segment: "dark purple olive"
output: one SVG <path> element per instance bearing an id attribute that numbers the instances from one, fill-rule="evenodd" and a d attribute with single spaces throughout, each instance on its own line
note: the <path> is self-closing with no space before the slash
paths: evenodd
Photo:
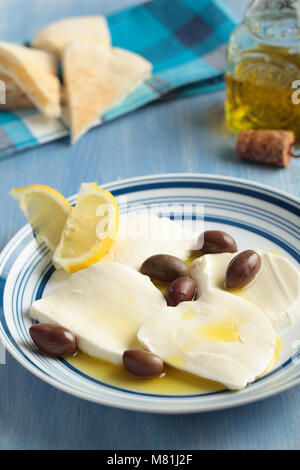
<path id="1" fill-rule="evenodd" d="M 161 375 L 164 368 L 164 364 L 162 360 L 159 356 L 155 355 L 150 352 L 141 350 L 126 350 L 123 354 L 123 363 L 127 371 L 132 375 L 139 378 L 153 378 Z"/>
<path id="2" fill-rule="evenodd" d="M 239 254 L 231 260 L 227 268 L 226 275 L 226 279 L 225 284 L 227 288 L 239 288 L 244 286 L 254 279 L 255 276 L 258 272 L 261 266 L 261 258 L 255 251 L 251 250 L 247 250 Z"/>
<path id="3" fill-rule="evenodd" d="M 77 349 L 75 337 L 72 332 L 67 329 L 57 325 L 49 324 L 36 324 L 30 327 L 29 332 L 32 339 L 35 344 L 42 352 L 50 355 L 55 356 L 71 355 L 75 353 Z"/>
<path id="4" fill-rule="evenodd" d="M 141 267 L 140 272 L 156 280 L 167 282 L 171 282 L 175 279 L 179 277 L 184 277 L 188 275 L 188 268 L 186 264 L 180 259 L 176 257 L 168 255 L 162 254 L 159 254 L 152 256 L 145 260 Z"/>
<path id="5" fill-rule="evenodd" d="M 192 300 L 194 298 L 197 288 L 195 282 L 191 279 L 187 277 L 179 277 L 172 282 L 169 286 L 167 290 L 166 295 L 167 305 L 174 307 L 178 305 L 179 303 Z"/>
<path id="6" fill-rule="evenodd" d="M 232 253 L 237 252 L 238 249 L 235 241 L 230 235 L 225 232 L 216 230 L 209 230 L 211 231 L 206 231 L 199 236 L 198 240 L 198 244 L 199 248 L 203 254 L 210 254 L 223 253 L 227 252 L 228 253 Z"/>

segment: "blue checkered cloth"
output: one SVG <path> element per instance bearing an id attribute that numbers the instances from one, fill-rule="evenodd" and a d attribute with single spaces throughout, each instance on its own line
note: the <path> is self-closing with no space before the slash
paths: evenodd
<path id="1" fill-rule="evenodd" d="M 145 83 L 141 85 L 116 107 L 107 112 L 101 122 L 113 119 L 158 99 L 186 96 L 212 91 L 221 88 L 224 84 L 224 74 L 225 46 L 236 23 L 235 19 L 224 7 L 221 1 L 215 0 L 154 0 L 107 17 L 113 45 L 133 51 L 140 54 L 153 63 L 153 74 Z M 0 159 L 12 154 L 62 137 L 68 134 L 69 130 L 62 120 L 45 118 L 36 108 L 17 112 L 0 112 Z"/>

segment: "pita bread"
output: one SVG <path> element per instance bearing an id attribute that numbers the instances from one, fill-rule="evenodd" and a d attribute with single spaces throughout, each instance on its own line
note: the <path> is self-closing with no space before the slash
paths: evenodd
<path id="1" fill-rule="evenodd" d="M 88 16 L 84 17 L 77 17 L 64 19 L 48 25 L 38 33 L 32 42 L 32 46 L 54 53 L 59 56 L 60 56 L 64 48 L 68 43 L 76 41 L 85 41 L 106 46 L 110 46 L 111 40 L 108 26 L 105 17 L 99 16 Z"/>
<path id="2" fill-rule="evenodd" d="M 65 49 L 63 57 L 63 72 L 67 95 L 71 126 L 71 140 L 74 144 L 93 124 L 97 118 L 101 117 L 107 110 L 113 107 L 122 100 L 151 74 L 152 64 L 142 57 L 129 51 L 118 48 L 106 48 L 91 43 L 75 42 L 68 45 Z"/>
<path id="3" fill-rule="evenodd" d="M 10 77 L 2 73 L 0 76 L 0 81 L 3 81 L 5 84 L 5 98 L 6 104 L 0 104 L 0 110 L 19 110 L 24 109 L 33 108 L 34 106 L 31 100 L 27 96 Z"/>
<path id="4" fill-rule="evenodd" d="M 60 102 L 60 83 L 57 74 L 57 68 L 56 59 L 49 53 L 32 49 L 27 47 L 4 42 L 0 42 L 0 72 L 10 77 L 15 83 L 27 96 L 42 113 L 49 117 L 59 117 L 61 113 Z"/>
<path id="5" fill-rule="evenodd" d="M 7 94 L 6 92 L 6 103 L 4 104 L 0 104 L 0 111 L 15 111 L 34 108 L 34 105 L 27 96 L 23 93 L 22 92 L 18 93 L 12 93 L 8 92 Z"/>
<path id="6" fill-rule="evenodd" d="M 23 94 L 23 95 L 12 97 L 7 98 L 6 103 L 7 104 L 0 105 L 0 111 L 5 111 L 3 110 L 10 111 L 19 111 L 27 109 L 31 109 L 35 107 L 33 104 L 26 95 Z"/>
<path id="7" fill-rule="evenodd" d="M 29 109 L 34 107 L 33 103 L 28 97 L 12 79 L 8 76 L 0 72 L 0 82 L 1 80 L 5 83 L 6 91 L 6 104 L 0 104 L 0 110 L 14 110 Z M 65 91 L 65 87 L 61 84 L 61 105 L 64 106 L 67 104 L 66 94 Z"/>
<path id="8" fill-rule="evenodd" d="M 5 83 L 6 92 L 18 93 L 22 93 L 21 90 L 15 82 L 9 76 L 4 74 L 5 73 L 0 73 L 0 80 Z"/>

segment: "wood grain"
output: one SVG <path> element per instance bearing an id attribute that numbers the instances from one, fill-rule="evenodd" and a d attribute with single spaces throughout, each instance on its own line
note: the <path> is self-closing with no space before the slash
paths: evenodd
<path id="1" fill-rule="evenodd" d="M 275 169 L 237 161 L 234 149 L 235 139 L 225 133 L 223 121 L 223 91 L 212 94 L 152 105 L 93 130 L 74 147 L 70 147 L 67 138 L 29 151 L 0 162 L 1 199 L 0 250 L 25 222 L 14 201 L 7 196 L 9 188 L 35 183 L 49 184 L 68 196 L 77 191 L 82 181 L 108 182 L 120 178 L 163 172 L 201 172 L 235 176 L 267 184 L 300 196 L 300 161 L 295 161 L 286 169 Z M 123 411 L 89 403 L 66 394 L 44 383 L 28 372 L 7 354 L 7 365 L 0 365 L 0 449 L 241 449 L 300 449 L 300 386 L 265 401 L 234 409 L 204 414 L 164 416 Z M 26 10 L 24 0 L 1 0 L 0 39 L 18 41 L 32 37 L 38 29 L 48 22 L 66 16 L 85 14 L 108 13 L 136 3 L 136 0 L 56 0 L 51 1 L 26 0 Z M 248 2 L 227 1 L 240 16 Z"/>

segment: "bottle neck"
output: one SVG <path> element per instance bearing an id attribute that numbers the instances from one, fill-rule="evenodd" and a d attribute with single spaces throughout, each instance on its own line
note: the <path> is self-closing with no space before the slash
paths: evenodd
<path id="1" fill-rule="evenodd" d="M 280 14 L 285 15 L 292 14 L 300 18 L 300 0 L 252 0 L 247 10 L 246 14 L 246 18 L 255 15 L 276 14 Z"/>
<path id="2" fill-rule="evenodd" d="M 246 13 L 245 22 L 250 32 L 258 39 L 273 42 L 278 44 L 287 43 L 300 45 L 300 0 L 253 0 L 249 6 Z"/>

